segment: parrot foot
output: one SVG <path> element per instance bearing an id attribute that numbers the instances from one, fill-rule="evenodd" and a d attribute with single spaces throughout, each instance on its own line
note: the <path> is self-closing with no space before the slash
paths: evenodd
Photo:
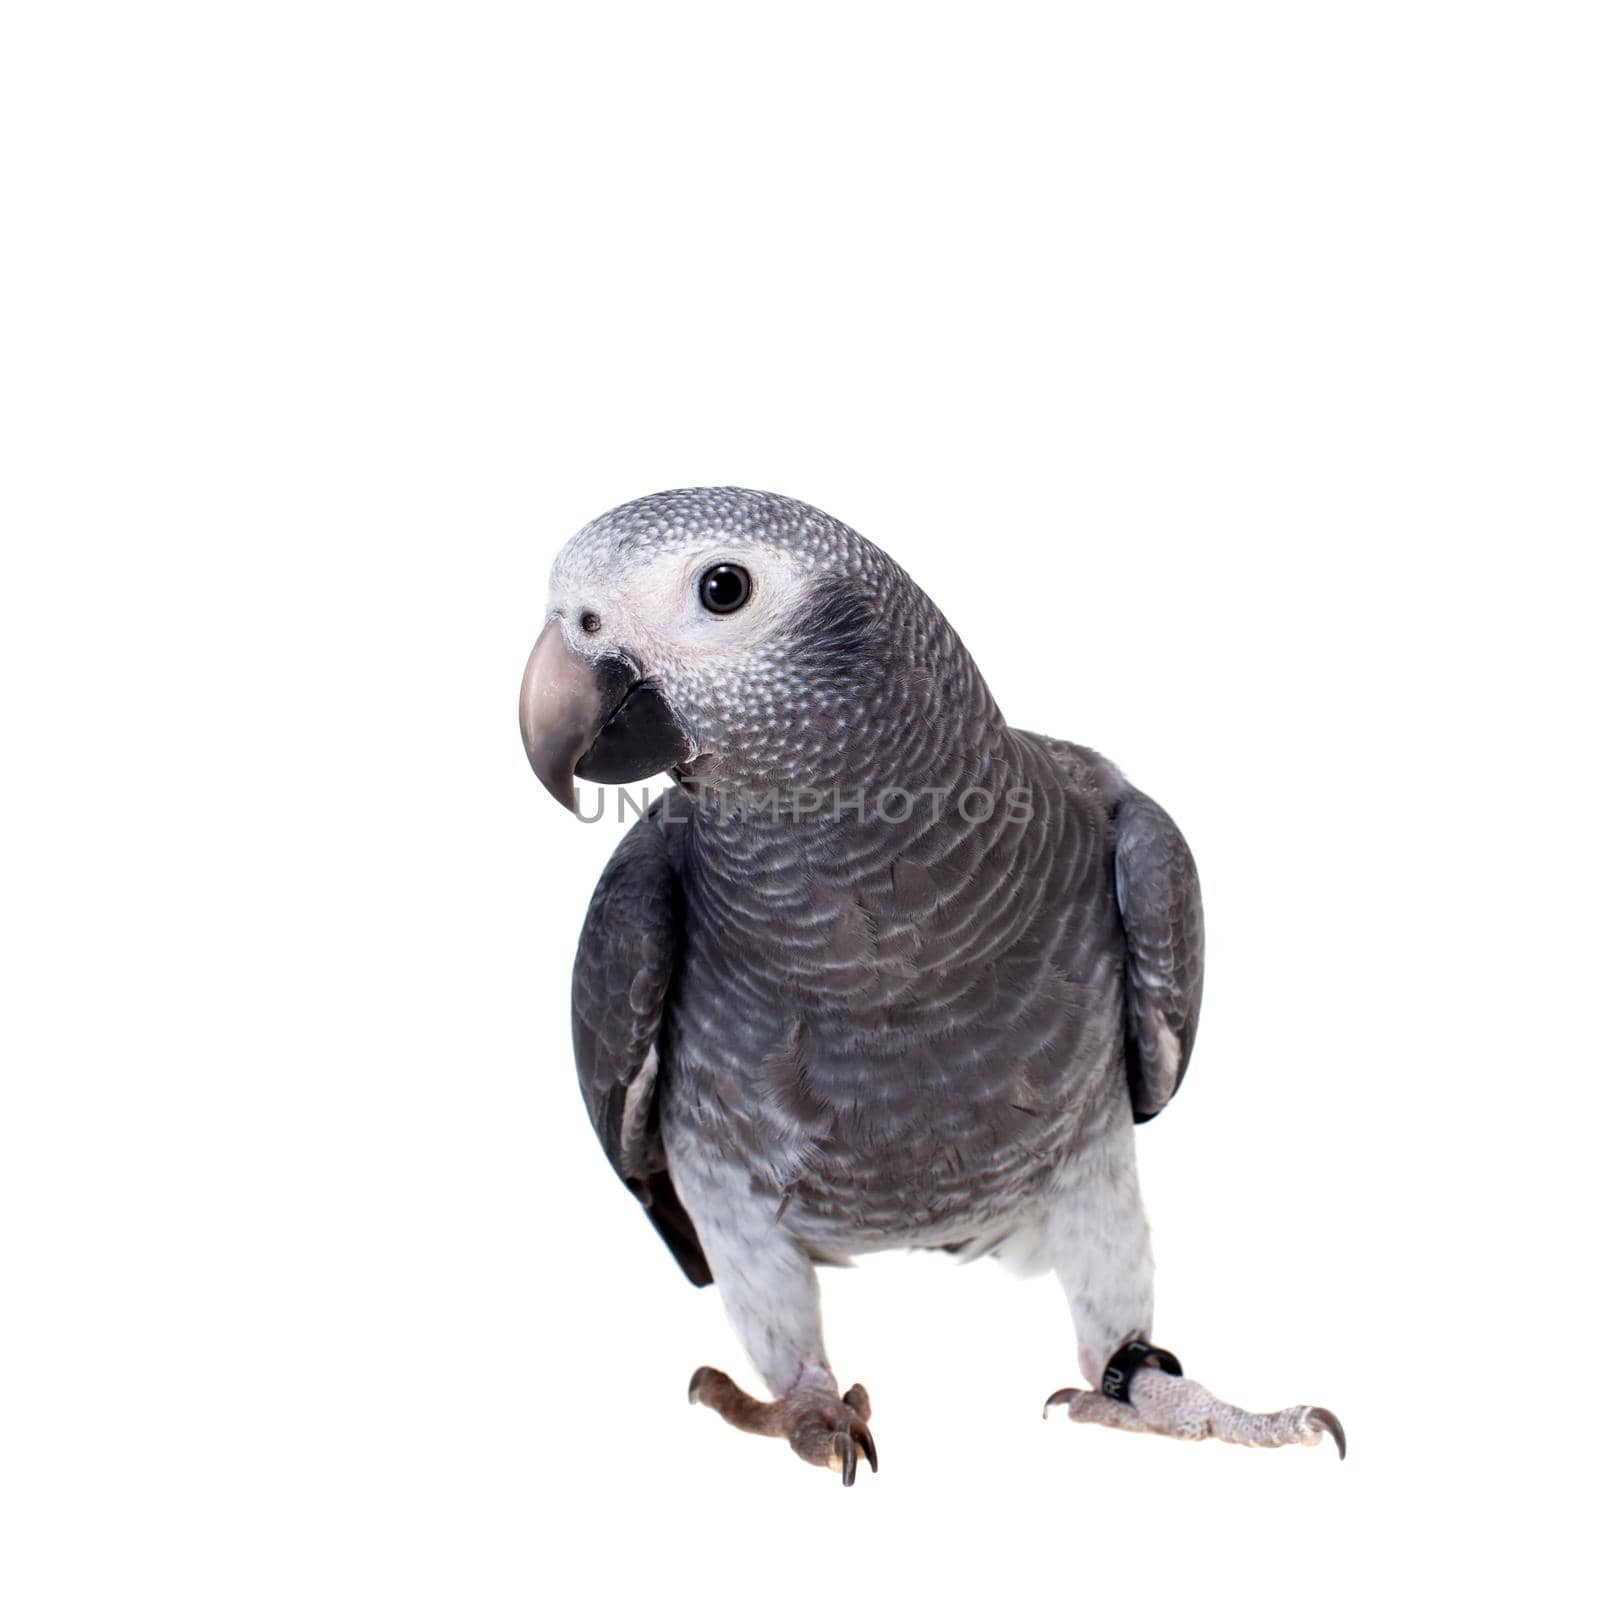
<path id="1" fill-rule="evenodd" d="M 1145 1365 L 1133 1375 L 1131 1401 L 1116 1400 L 1098 1390 L 1060 1389 L 1045 1402 L 1045 1416 L 1055 1405 L 1066 1404 L 1071 1420 L 1184 1439 L 1212 1438 L 1253 1447 L 1277 1447 L 1289 1444 L 1316 1445 L 1325 1433 L 1333 1436 L 1341 1461 L 1346 1455 L 1345 1431 L 1336 1415 L 1322 1407 L 1297 1406 L 1270 1413 L 1252 1413 L 1225 1403 L 1196 1382 Z"/>
<path id="2" fill-rule="evenodd" d="M 854 1484 L 858 1460 L 864 1457 L 874 1473 L 879 1469 L 876 1448 L 869 1427 L 870 1403 L 865 1387 L 856 1384 L 841 1397 L 816 1387 L 797 1389 L 772 1402 L 757 1401 L 716 1368 L 700 1367 L 691 1378 L 688 1397 L 691 1403 L 705 1404 L 740 1430 L 787 1440 L 796 1453 L 810 1463 L 839 1471 L 845 1488 Z"/>

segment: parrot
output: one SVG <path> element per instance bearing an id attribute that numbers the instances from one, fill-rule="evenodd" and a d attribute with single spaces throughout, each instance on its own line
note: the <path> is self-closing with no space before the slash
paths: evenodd
<path id="1" fill-rule="evenodd" d="M 1057 1276 L 1067 1299 L 1084 1386 L 1058 1388 L 1044 1403 L 1082 1424 L 1254 1446 L 1347 1442 L 1339 1418 L 1323 1406 L 1254 1413 L 1219 1400 L 1152 1341 L 1154 1264 L 1136 1167 L 1135 1128 L 1163 1111 L 1184 1081 L 1197 1034 L 1204 966 L 1203 906 L 1193 856 L 1169 814 L 1091 748 L 1010 727 L 955 629 L 913 579 L 879 547 L 820 510 L 779 494 L 724 486 L 653 493 L 598 516 L 561 547 L 520 693 L 520 733 L 535 776 L 560 804 L 577 811 L 575 780 L 627 785 L 665 774 L 663 792 L 636 814 L 601 874 L 582 926 L 571 983 L 571 1031 L 582 1098 L 605 1155 L 693 1286 L 716 1286 L 735 1335 L 772 1398 L 755 1397 L 710 1365 L 692 1374 L 688 1397 L 743 1431 L 775 1438 L 852 1486 L 860 1461 L 879 1470 L 867 1389 L 840 1388 L 823 1341 L 818 1269 L 886 1249 L 935 1250 Z"/>

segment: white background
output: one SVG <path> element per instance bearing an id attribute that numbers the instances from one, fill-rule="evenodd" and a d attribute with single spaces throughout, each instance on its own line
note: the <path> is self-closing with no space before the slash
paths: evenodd
<path id="1" fill-rule="evenodd" d="M 1592 546 L 1596 533 L 1596 47 L 1588 7 L 1528 5 L 7 6 L 0 45 L 4 352 L 5 1104 L 0 1132 L 0 1586 L 7 1595 L 359 1595 L 1351 1592 L 1581 1581 L 1575 1517 L 1592 1512 L 1594 980 Z M 1039 1421 L 1044 1394 L 1075 1377 L 1074 1343 L 1057 1286 L 931 1258 L 882 1258 L 823 1279 L 839 1375 L 870 1384 L 884 1470 L 852 1491 L 683 1400 L 697 1363 L 746 1372 L 713 1294 L 691 1291 L 602 1160 L 574 1089 L 565 1007 L 571 946 L 614 829 L 576 825 L 527 772 L 512 706 L 554 551 L 590 515 L 651 489 L 726 481 L 797 494 L 876 538 L 947 608 L 1013 721 L 1102 747 L 1177 816 L 1201 861 L 1210 933 L 1205 1025 L 1183 1095 L 1140 1139 L 1159 1262 L 1157 1336 L 1229 1399 L 1337 1408 L 1352 1447 L 1254 1453 Z"/>

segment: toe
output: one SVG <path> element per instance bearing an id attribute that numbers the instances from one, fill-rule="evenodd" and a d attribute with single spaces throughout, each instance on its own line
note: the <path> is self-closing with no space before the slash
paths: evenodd
<path id="1" fill-rule="evenodd" d="M 840 1472 L 843 1486 L 847 1488 L 853 1486 L 856 1477 L 857 1451 L 855 1441 L 849 1432 L 841 1431 L 834 1434 L 832 1440 L 832 1453 L 835 1465 Z"/>
<path id="2" fill-rule="evenodd" d="M 1083 1391 L 1072 1387 L 1066 1387 L 1056 1391 L 1049 1396 L 1044 1403 L 1042 1415 L 1047 1419 L 1051 1409 L 1057 1405 L 1068 1404 Z"/>
<path id="3" fill-rule="evenodd" d="M 719 1389 L 732 1387 L 731 1380 L 723 1373 L 708 1366 L 701 1366 L 692 1374 L 688 1388 L 688 1399 L 691 1404 L 698 1403 L 706 1400 L 709 1393 Z"/>
<path id="4" fill-rule="evenodd" d="M 1342 1424 L 1336 1415 L 1328 1409 L 1320 1407 L 1311 1407 L 1306 1417 L 1315 1430 L 1309 1442 L 1317 1442 L 1322 1432 L 1327 1432 L 1334 1440 L 1341 1460 L 1346 1459 L 1346 1437 Z"/>

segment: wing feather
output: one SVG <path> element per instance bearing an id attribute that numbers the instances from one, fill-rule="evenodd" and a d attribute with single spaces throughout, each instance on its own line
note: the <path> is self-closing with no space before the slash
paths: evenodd
<path id="1" fill-rule="evenodd" d="M 1203 985 L 1204 927 L 1198 874 L 1186 842 L 1168 814 L 1151 798 L 1129 787 L 1114 811 L 1116 892 L 1127 942 L 1126 994 L 1128 1071 L 1135 1122 L 1149 1121 L 1172 1099 L 1186 1072 L 1197 1030 Z"/>
<path id="2" fill-rule="evenodd" d="M 572 983 L 573 1041 L 581 1089 L 597 1136 L 614 1169 L 642 1205 L 688 1278 L 699 1287 L 710 1283 L 712 1276 L 692 1221 L 672 1185 L 659 1130 L 658 1093 L 662 1077 L 661 1022 L 677 959 L 681 918 L 677 878 L 662 834 L 651 817 L 636 823 L 614 853 L 596 886 L 579 943 Z"/>

